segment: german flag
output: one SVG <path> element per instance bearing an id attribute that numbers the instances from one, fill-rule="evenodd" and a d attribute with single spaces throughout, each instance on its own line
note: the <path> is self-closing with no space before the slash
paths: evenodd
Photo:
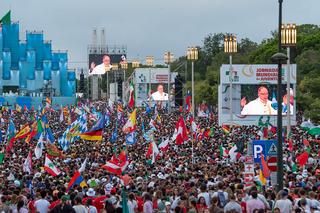
<path id="1" fill-rule="evenodd" d="M 87 132 L 82 133 L 78 135 L 81 139 L 85 140 L 94 141 L 101 141 L 102 139 L 102 129 L 99 129 L 99 130 Z"/>

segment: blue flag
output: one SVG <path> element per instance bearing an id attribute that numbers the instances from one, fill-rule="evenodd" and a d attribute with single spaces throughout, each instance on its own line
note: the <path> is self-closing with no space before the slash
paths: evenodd
<path id="1" fill-rule="evenodd" d="M 118 126 L 117 123 L 119 122 L 116 121 L 115 129 L 112 133 L 110 141 L 111 143 L 115 143 L 117 139 L 118 135 L 117 134 L 117 130 Z"/>
<path id="2" fill-rule="evenodd" d="M 126 144 L 128 145 L 132 145 L 136 143 L 136 132 L 134 131 L 126 135 Z"/>

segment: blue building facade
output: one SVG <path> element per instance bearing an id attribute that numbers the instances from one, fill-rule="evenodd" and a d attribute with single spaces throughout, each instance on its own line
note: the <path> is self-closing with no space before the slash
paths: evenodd
<path id="1" fill-rule="evenodd" d="M 68 69 L 68 58 L 67 51 L 52 51 L 52 46 L 51 41 L 45 41 L 43 32 L 35 31 L 26 31 L 26 41 L 19 41 L 19 23 L 3 24 L 0 33 L 0 105 L 6 102 L 11 105 L 18 103 L 20 99 L 26 100 L 30 100 L 30 106 L 36 100 L 40 100 L 46 97 L 50 96 L 55 104 L 60 106 L 74 103 L 76 94 L 76 75 L 74 70 Z M 57 100 L 56 104 L 54 100 Z"/>

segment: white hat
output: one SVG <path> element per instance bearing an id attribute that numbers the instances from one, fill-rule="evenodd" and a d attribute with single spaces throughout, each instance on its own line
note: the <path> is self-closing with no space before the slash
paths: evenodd
<path id="1" fill-rule="evenodd" d="M 95 196 L 95 192 L 93 188 L 89 188 L 89 189 L 86 193 L 86 195 L 90 197 L 94 197 Z"/>
<path id="2" fill-rule="evenodd" d="M 153 188 L 155 184 L 152 180 L 148 185 L 148 188 Z"/>
<path id="3" fill-rule="evenodd" d="M 166 179 L 164 175 L 160 172 L 157 174 L 157 177 L 160 179 Z"/>
<path id="4" fill-rule="evenodd" d="M 14 184 L 16 187 L 20 187 L 20 181 L 19 180 L 15 180 L 14 183 Z"/>

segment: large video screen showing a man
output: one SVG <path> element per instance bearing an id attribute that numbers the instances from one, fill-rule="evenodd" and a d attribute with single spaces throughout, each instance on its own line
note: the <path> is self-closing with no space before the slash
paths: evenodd
<path id="1" fill-rule="evenodd" d="M 157 87 L 157 91 L 151 94 L 151 96 L 152 100 L 157 101 L 168 101 L 169 99 L 168 93 L 165 93 L 163 87 L 162 83 L 161 85 L 160 83 Z"/>
<path id="2" fill-rule="evenodd" d="M 95 62 L 91 62 L 90 66 L 89 75 L 100 75 L 104 74 L 111 69 L 110 58 L 108 55 L 104 55 L 102 58 L 102 63 L 97 65 L 96 66 Z"/>
<path id="3" fill-rule="evenodd" d="M 275 95 L 276 88 L 274 85 L 271 89 L 266 86 L 259 86 L 257 90 L 257 96 L 251 93 L 255 90 L 254 88 L 250 86 L 246 86 L 246 88 L 242 88 L 242 90 L 246 90 L 247 91 L 242 91 L 242 98 L 240 102 L 241 108 L 242 108 L 241 113 L 241 115 L 277 115 L 277 101 Z M 283 88 L 283 93 L 281 94 L 285 94 L 282 98 L 282 111 L 283 113 L 287 113 L 287 96 L 285 90 L 285 88 Z M 290 91 L 290 114 L 293 114 L 293 92 L 291 88 Z M 245 94 L 249 92 L 250 94 L 258 98 L 253 99 L 251 96 L 251 100 L 248 104 L 247 98 L 247 94 Z M 271 98 L 270 92 L 273 91 L 272 93 L 272 97 Z"/>

